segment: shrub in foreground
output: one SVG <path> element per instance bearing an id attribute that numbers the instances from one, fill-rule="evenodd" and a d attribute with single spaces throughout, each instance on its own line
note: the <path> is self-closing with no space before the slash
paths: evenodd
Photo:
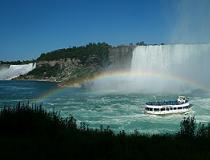
<path id="1" fill-rule="evenodd" d="M 116 134 L 108 127 L 105 128 L 101 126 L 100 129 L 90 129 L 87 124 L 82 123 L 78 127 L 75 119 L 71 116 L 68 118 L 63 118 L 59 116 L 59 113 L 45 111 L 41 106 L 25 104 L 21 105 L 20 103 L 15 107 L 6 107 L 0 111 L 0 158 L 3 159 L 70 159 L 95 159 L 99 160 L 110 159 L 162 159 L 160 160 L 167 159 L 180 159 L 208 159 L 210 156 L 209 150 L 210 146 L 209 126 L 202 125 L 202 127 L 198 126 L 196 131 L 196 124 L 194 118 L 186 118 L 181 123 L 181 129 L 179 134 L 169 135 L 143 135 L 136 131 L 132 134 L 127 134 L 123 131 Z"/>

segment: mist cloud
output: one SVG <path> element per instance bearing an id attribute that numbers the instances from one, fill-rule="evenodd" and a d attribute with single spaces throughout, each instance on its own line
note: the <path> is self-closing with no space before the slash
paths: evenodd
<path id="1" fill-rule="evenodd" d="M 170 38 L 171 43 L 209 43 L 210 41 L 210 1 L 208 0 L 180 0 L 177 5 L 177 16 L 174 20 L 174 27 L 172 30 L 171 40 Z"/>

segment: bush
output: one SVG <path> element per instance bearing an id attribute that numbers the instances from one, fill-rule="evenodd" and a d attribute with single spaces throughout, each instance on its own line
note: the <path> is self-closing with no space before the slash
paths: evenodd
<path id="1" fill-rule="evenodd" d="M 186 119 L 186 117 L 181 121 L 180 126 L 180 135 L 184 137 L 194 137 L 195 133 L 196 126 L 196 122 L 195 117 L 187 117 Z"/>
<path id="2" fill-rule="evenodd" d="M 201 137 L 204 135 L 209 134 L 209 126 L 200 125 L 196 135 L 195 128 L 195 117 L 190 117 L 186 118 L 180 123 L 181 129 L 180 134 L 185 138 L 181 138 L 174 135 L 164 134 L 166 135 L 143 135 L 136 130 L 133 134 L 126 134 L 124 130 L 115 135 L 108 125 L 108 127 L 101 126 L 100 129 L 92 129 L 85 123 L 80 123 L 80 126 L 78 127 L 75 119 L 71 116 L 64 118 L 60 117 L 59 112 L 48 112 L 39 105 L 19 104 L 14 107 L 5 107 L 0 112 L 0 155 L 1 159 L 47 159 L 91 159 L 99 160 L 112 159 L 116 160 L 131 159 L 157 159 L 171 159 L 169 160 L 186 159 L 194 160 L 201 159 L 209 159 L 210 155 L 209 149 L 210 145 L 210 140 L 208 135 L 205 140 Z M 193 140 L 184 137 L 196 137 Z"/>

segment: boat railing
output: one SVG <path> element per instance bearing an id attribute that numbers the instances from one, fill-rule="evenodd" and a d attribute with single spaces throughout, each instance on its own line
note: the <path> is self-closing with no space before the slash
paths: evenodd
<path id="1" fill-rule="evenodd" d="M 191 105 L 186 105 L 188 106 L 178 107 L 168 107 L 156 108 L 152 108 L 146 107 L 145 110 L 150 111 L 158 112 L 163 111 L 167 111 L 176 110 L 187 109 L 193 106 Z"/>
<path id="2" fill-rule="evenodd" d="M 188 102 L 188 101 L 187 99 L 184 103 L 180 103 L 177 101 L 168 101 L 154 102 L 147 102 L 146 105 L 160 106 L 163 105 L 176 105 L 183 104 Z"/>

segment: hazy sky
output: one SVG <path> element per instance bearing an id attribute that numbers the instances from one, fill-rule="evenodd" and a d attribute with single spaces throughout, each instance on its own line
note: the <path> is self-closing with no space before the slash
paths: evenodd
<path id="1" fill-rule="evenodd" d="M 210 0 L 0 0 L 0 60 L 12 60 L 37 58 L 43 52 L 50 51 L 55 49 L 78 45 L 82 45 L 91 42 L 102 42 L 104 41 L 113 45 L 133 43 L 140 41 L 144 41 L 147 43 L 184 43 L 210 42 Z"/>

